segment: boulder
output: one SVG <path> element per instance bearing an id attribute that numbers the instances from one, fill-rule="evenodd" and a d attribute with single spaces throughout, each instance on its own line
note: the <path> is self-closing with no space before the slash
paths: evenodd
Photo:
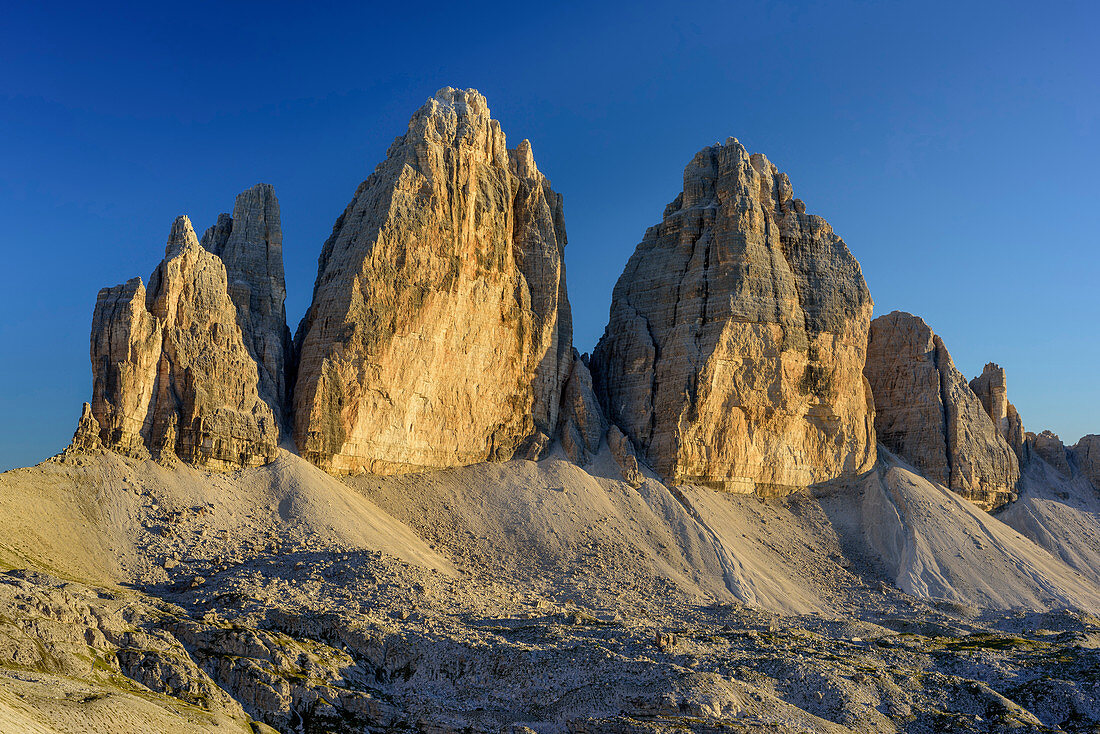
<path id="1" fill-rule="evenodd" d="M 475 91 L 444 88 L 415 113 L 405 134 L 392 143 L 386 158 L 360 186 L 322 249 L 312 303 L 295 338 L 300 353 L 294 400 L 295 436 L 302 455 L 330 473 L 397 473 L 538 455 L 546 438 L 555 435 L 562 390 L 573 363 L 570 313 L 566 291 L 563 253 L 566 242 L 561 198 L 537 168 L 527 140 L 509 151 L 499 123 L 491 118 L 485 98 Z"/>
<path id="2" fill-rule="evenodd" d="M 896 311 L 875 319 L 871 325 L 865 373 L 871 385 L 875 406 L 875 427 L 879 441 L 891 451 L 909 462 L 929 479 L 948 487 L 987 511 L 1013 500 L 1020 473 L 1016 453 L 998 430 L 979 397 L 956 368 L 944 343 L 922 319 L 907 313 Z"/>
<path id="3" fill-rule="evenodd" d="M 872 302 L 857 261 L 827 223 L 794 198 L 789 180 L 762 155 L 751 155 L 733 138 L 699 152 L 684 171 L 684 191 L 665 209 L 663 221 L 647 231 L 614 288 L 610 320 L 591 360 L 597 393 L 608 419 L 619 426 L 658 473 L 672 483 L 692 483 L 737 492 L 778 493 L 865 471 L 875 463 L 872 403 L 862 374 Z"/>

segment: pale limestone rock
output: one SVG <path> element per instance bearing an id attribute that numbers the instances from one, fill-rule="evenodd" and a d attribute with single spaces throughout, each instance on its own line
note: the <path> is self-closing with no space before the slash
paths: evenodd
<path id="1" fill-rule="evenodd" d="M 394 141 L 386 158 L 356 192 L 321 252 L 313 302 L 298 331 L 299 363 L 294 399 L 296 440 L 303 456 L 332 473 L 394 473 L 535 455 L 556 429 L 562 388 L 572 364 L 571 321 L 565 285 L 562 201 L 536 167 L 527 141 L 509 151 L 498 123 L 491 119 L 485 98 L 475 91 L 443 88 L 414 115 L 405 134 Z"/>
<path id="2" fill-rule="evenodd" d="M 82 410 L 77 429 L 71 443 L 72 448 L 84 450 L 91 450 L 102 449 L 103 445 L 100 435 L 100 426 L 93 414 L 90 403 L 85 402 L 82 406 Z"/>
<path id="3" fill-rule="evenodd" d="M 644 479 L 637 460 L 634 447 L 630 439 L 615 424 L 610 424 L 606 434 L 609 448 L 620 468 L 624 480 L 635 487 L 640 487 Z"/>
<path id="4" fill-rule="evenodd" d="M 574 351 L 572 368 L 562 394 L 562 405 L 559 420 L 559 439 L 566 454 L 573 462 L 584 467 L 598 451 L 607 427 L 602 411 L 594 393 L 591 374 L 587 366 L 575 349 Z"/>
<path id="5" fill-rule="evenodd" d="M 246 345 L 259 367 L 261 395 L 280 419 L 289 404 L 290 368 L 293 363 L 292 338 L 287 326 L 284 303 L 286 295 L 282 250 L 282 236 L 279 204 L 271 184 L 258 184 L 236 196 L 233 214 L 220 214 L 217 223 L 206 232 L 201 241 L 203 247 L 219 257 L 226 268 L 229 294 L 237 308 L 237 319 L 245 338 Z"/>
<path id="6" fill-rule="evenodd" d="M 950 488 L 985 510 L 992 510 L 1015 498 L 1015 490 L 1020 474 L 1016 454 L 998 431 L 979 398 L 956 368 L 943 342 L 921 318 L 896 311 L 872 321 L 865 373 L 874 393 L 876 430 L 879 442 L 911 463 L 928 478 Z"/>
<path id="7" fill-rule="evenodd" d="M 806 214 L 804 203 L 794 198 L 789 180 L 761 155 L 751 155 L 733 138 L 699 152 L 684 171 L 684 191 L 666 208 L 663 221 L 648 230 L 615 287 L 609 323 L 591 359 L 596 390 L 609 421 L 619 425 L 657 472 L 672 482 L 701 484 L 733 491 L 775 493 L 865 471 L 875 463 L 872 404 L 862 373 L 872 302 L 857 261 L 822 218 Z"/>
<path id="8" fill-rule="evenodd" d="M 1087 477 L 1094 487 L 1100 490 L 1100 435 L 1090 434 L 1081 438 L 1073 448 L 1073 454 L 1078 470 Z"/>
<path id="9" fill-rule="evenodd" d="M 999 434 L 1013 450 L 1020 464 L 1026 462 L 1025 433 L 1021 419 L 1015 407 L 1007 398 L 1007 382 L 1005 370 L 995 363 L 987 363 L 982 374 L 970 381 L 970 387 L 978 396 L 986 412 L 990 417 Z"/>
<path id="10" fill-rule="evenodd" d="M 1027 433 L 1027 444 L 1031 451 L 1064 476 L 1068 478 L 1072 475 L 1072 469 L 1069 463 L 1068 453 L 1066 448 L 1058 436 L 1049 430 L 1045 430 L 1038 434 Z"/>
<path id="11" fill-rule="evenodd" d="M 139 278 L 100 292 L 93 318 L 91 353 L 93 369 L 93 397 L 90 417 L 82 419 L 78 434 L 82 446 L 90 443 L 86 433 L 97 423 L 102 444 L 124 454 L 161 456 L 173 454 L 190 463 L 212 469 L 225 469 L 263 464 L 275 458 L 279 433 L 274 413 L 258 393 L 259 371 L 247 348 L 228 289 L 225 267 L 219 258 L 201 247 L 187 217 L 179 217 L 173 224 L 164 259 L 151 276 L 148 292 Z"/>

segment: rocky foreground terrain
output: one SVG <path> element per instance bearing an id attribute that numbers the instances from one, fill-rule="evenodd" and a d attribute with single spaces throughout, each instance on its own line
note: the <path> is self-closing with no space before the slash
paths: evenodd
<path id="1" fill-rule="evenodd" d="M 574 349 L 564 264 L 565 204 L 538 168 L 528 140 L 512 148 L 478 92 L 445 88 L 424 105 L 355 194 L 321 250 L 312 304 L 293 339 L 285 318 L 280 208 L 271 185 L 253 186 L 199 238 L 185 215 L 172 223 L 163 260 L 151 276 L 101 290 L 91 322 L 92 394 L 68 449 L 38 466 L 0 474 L 0 732 L 576 732 L 1098 732 L 1100 718 L 1100 436 L 1067 446 L 1050 431 L 1030 432 L 1010 400 L 1007 373 L 993 362 L 968 382 L 933 329 L 917 316 L 897 312 L 877 317 L 857 260 L 822 217 L 810 214 L 778 167 L 732 140 L 701 150 L 684 171 L 684 188 L 644 237 L 615 288 L 608 327 L 591 358 Z"/>

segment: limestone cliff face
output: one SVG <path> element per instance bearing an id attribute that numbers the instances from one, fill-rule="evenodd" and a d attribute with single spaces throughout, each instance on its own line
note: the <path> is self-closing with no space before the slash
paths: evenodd
<path id="1" fill-rule="evenodd" d="M 394 141 L 386 158 L 356 192 L 322 250 L 312 304 L 297 333 L 300 356 L 294 399 L 295 435 L 302 455 L 330 472 L 392 473 L 535 455 L 555 432 L 562 388 L 572 366 L 571 319 L 566 293 L 563 251 L 566 242 L 561 199 L 538 170 L 526 140 L 511 151 L 480 93 L 444 88 L 414 115 L 405 134 Z"/>
<path id="2" fill-rule="evenodd" d="M 229 294 L 237 308 L 237 320 L 245 337 L 245 343 L 259 367 L 261 395 L 281 420 L 289 402 L 290 373 L 293 364 L 292 337 L 287 325 L 284 305 L 286 294 L 282 249 L 282 234 L 279 204 L 271 184 L 258 184 L 237 196 L 232 215 L 222 213 L 214 226 L 207 230 L 201 241 L 203 247 L 219 257 L 226 269 Z"/>
<path id="3" fill-rule="evenodd" d="M 581 466 L 587 465 L 598 451 L 607 429 L 607 424 L 593 389 L 592 377 L 588 365 L 574 349 L 572 367 L 562 395 L 562 404 L 559 421 L 559 439 L 564 451 L 571 461 Z"/>
<path id="4" fill-rule="evenodd" d="M 260 373 L 238 321 L 238 310 L 231 298 L 226 269 L 221 259 L 201 247 L 188 218 L 180 216 L 173 224 L 163 261 L 152 274 L 147 290 L 139 277 L 100 292 L 94 313 L 91 340 L 94 398 L 82 418 L 73 444 L 83 447 L 102 446 L 132 455 L 175 456 L 190 463 L 215 470 L 263 464 L 276 457 L 279 434 L 275 412 L 260 394 Z"/>
<path id="5" fill-rule="evenodd" d="M 969 382 L 970 387 L 979 398 L 983 407 L 993 422 L 998 433 L 1013 450 L 1022 465 L 1026 460 L 1025 433 L 1021 418 L 1015 407 L 1007 398 L 1007 382 L 1005 370 L 995 363 L 987 363 L 982 374 Z"/>
<path id="6" fill-rule="evenodd" d="M 1073 474 L 1069 459 L 1069 453 L 1058 435 L 1048 430 L 1045 430 L 1037 434 L 1027 433 L 1027 446 L 1032 453 L 1042 459 L 1061 474 L 1068 478 Z"/>
<path id="7" fill-rule="evenodd" d="M 1100 435 L 1090 434 L 1081 438 L 1072 450 L 1078 470 L 1087 477 L 1094 487 L 1100 490 Z"/>
<path id="8" fill-rule="evenodd" d="M 789 180 L 761 155 L 751 155 L 733 139 L 699 152 L 684 171 L 684 191 L 666 208 L 662 222 L 648 230 L 615 286 L 609 323 L 591 359 L 597 393 L 610 420 L 619 425 L 657 471 L 672 482 L 705 484 L 735 491 L 781 492 L 869 469 L 875 459 L 872 403 L 862 374 L 872 302 L 857 261 L 822 218 L 805 213 L 805 205 L 794 197 Z"/>
<path id="9" fill-rule="evenodd" d="M 929 478 L 955 491 L 984 509 L 991 510 L 1013 500 L 1020 473 L 1016 454 L 994 424 L 979 398 L 956 368 L 943 342 L 921 318 L 896 311 L 872 321 L 865 373 L 874 394 L 876 432 L 882 444 L 909 462 Z"/>

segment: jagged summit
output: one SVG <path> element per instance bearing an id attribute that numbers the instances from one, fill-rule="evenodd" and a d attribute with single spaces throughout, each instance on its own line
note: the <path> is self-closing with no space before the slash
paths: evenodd
<path id="1" fill-rule="evenodd" d="M 91 340 L 93 396 L 89 409 L 84 412 L 73 443 L 85 447 L 104 446 L 132 456 L 176 457 L 205 468 L 226 469 L 263 464 L 276 457 L 284 398 L 264 379 L 254 353 L 269 340 L 268 330 L 278 330 L 278 320 L 256 323 L 247 317 L 252 292 L 264 293 L 265 282 L 280 306 L 284 291 L 280 250 L 272 252 L 265 241 L 230 237 L 229 268 L 219 256 L 201 246 L 188 216 L 178 216 L 171 226 L 163 260 L 150 277 L 147 290 L 139 277 L 100 292 L 93 317 Z M 263 283 L 242 263 L 277 258 L 278 268 L 265 268 Z M 232 221 L 218 221 L 231 236 L 234 229 Z M 274 211 L 275 231 L 278 227 L 277 204 Z M 285 318 L 280 327 L 286 333 Z"/>
<path id="2" fill-rule="evenodd" d="M 675 482 L 700 483 L 736 491 L 779 492 L 865 471 L 875 462 L 871 400 L 862 373 L 872 302 L 857 261 L 823 219 L 806 213 L 786 177 L 762 155 L 750 155 L 735 138 L 701 150 L 685 168 L 683 192 L 666 208 L 663 221 L 647 231 L 614 288 L 609 324 L 591 358 L 597 391 L 608 417 L 623 429 L 661 475 Z"/>
<path id="3" fill-rule="evenodd" d="M 300 357 L 294 399 L 296 440 L 302 455 L 329 471 L 392 473 L 541 454 L 555 433 L 562 388 L 572 365 L 571 317 L 566 292 L 563 253 L 566 242 L 561 198 L 536 168 L 528 143 L 509 153 L 499 123 L 491 118 L 485 98 L 474 90 L 441 89 L 413 115 L 406 132 L 391 145 L 386 158 L 360 186 L 322 249 L 313 301 L 298 331 Z"/>

